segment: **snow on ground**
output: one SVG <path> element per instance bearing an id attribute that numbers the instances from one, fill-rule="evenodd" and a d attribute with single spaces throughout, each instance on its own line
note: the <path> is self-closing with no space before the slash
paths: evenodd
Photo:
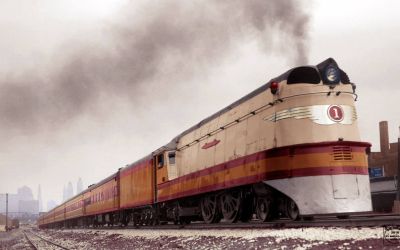
<path id="1" fill-rule="evenodd" d="M 31 249 L 30 245 L 29 244 L 25 238 L 21 229 L 14 229 L 14 230 L 7 232 L 0 232 L 0 250 L 5 249 L 7 250 L 12 249 L 16 250 L 17 249 L 25 250 L 26 249 Z"/>
<path id="2" fill-rule="evenodd" d="M 71 249 L 197 249 L 272 249 L 294 249 L 298 250 L 309 249 L 380 249 L 384 248 L 389 249 L 400 246 L 384 245 L 383 238 L 383 227 L 369 228 L 364 228 L 307 228 L 285 229 L 226 229 L 214 230 L 206 229 L 148 229 L 144 228 L 136 229 L 123 229 L 101 230 L 91 229 L 41 230 L 39 233 Z"/>
<path id="3" fill-rule="evenodd" d="M 190 238 L 210 236 L 217 237 L 233 237 L 235 238 L 240 237 L 246 239 L 251 239 L 263 237 L 272 237 L 282 239 L 302 239 L 310 241 L 316 241 L 318 240 L 323 241 L 344 240 L 351 239 L 355 240 L 374 239 L 378 238 L 382 239 L 383 235 L 383 228 L 354 228 L 350 229 L 342 228 L 294 228 L 292 229 L 234 229 L 204 230 L 182 229 L 177 230 L 171 229 L 165 230 L 143 229 L 129 229 L 102 231 L 99 233 L 112 234 L 118 234 L 133 237 L 143 237 L 149 239 L 153 239 L 161 236 Z M 84 233 L 89 230 L 74 230 L 72 231 Z"/>
<path id="4" fill-rule="evenodd" d="M 244 249 L 248 250 L 269 249 L 294 249 L 298 250 L 313 249 L 321 250 L 330 249 L 400 249 L 400 245 L 387 244 L 383 240 L 383 227 L 367 228 L 339 228 L 327 227 L 325 228 L 287 228 L 273 229 L 269 228 L 263 229 L 178 229 L 148 229 L 144 228 L 136 229 L 85 229 L 43 230 L 27 228 L 36 233 L 69 249 L 136 249 L 194 249 L 198 250 L 207 249 L 224 249 L 233 250 Z M 27 249 L 27 243 L 21 230 L 0 233 L 0 249 Z"/>

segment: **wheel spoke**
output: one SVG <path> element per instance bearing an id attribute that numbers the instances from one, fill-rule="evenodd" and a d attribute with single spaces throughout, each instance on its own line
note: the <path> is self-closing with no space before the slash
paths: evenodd
<path id="1" fill-rule="evenodd" d="M 271 211 L 271 203 L 272 203 L 270 199 L 266 197 L 260 197 L 257 199 L 256 210 L 257 216 L 260 220 L 264 222 L 269 220 L 270 219 L 272 214 Z"/>
<path id="2" fill-rule="evenodd" d="M 239 219 L 241 208 L 241 196 L 240 192 L 228 192 L 230 193 L 225 193 L 222 197 L 221 201 L 222 213 L 225 220 L 232 223 L 237 221 Z"/>
<path id="3" fill-rule="evenodd" d="M 293 220 L 298 220 L 299 218 L 300 213 L 298 208 L 296 204 L 293 200 L 289 199 L 287 202 L 286 208 L 286 212 L 288 217 Z"/>
<path id="4" fill-rule="evenodd" d="M 205 197 L 204 197 L 201 202 L 201 209 L 203 220 L 207 223 L 217 223 L 219 222 L 221 218 L 219 210 L 217 204 L 217 199 L 214 195 L 210 195 Z"/>

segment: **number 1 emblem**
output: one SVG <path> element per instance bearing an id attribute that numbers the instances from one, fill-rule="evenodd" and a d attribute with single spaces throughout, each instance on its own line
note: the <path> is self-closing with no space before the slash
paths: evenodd
<path id="1" fill-rule="evenodd" d="M 332 105 L 328 107 L 328 116 L 331 120 L 335 122 L 339 122 L 343 120 L 344 116 L 344 114 L 343 110 L 340 106 L 336 105 Z"/>

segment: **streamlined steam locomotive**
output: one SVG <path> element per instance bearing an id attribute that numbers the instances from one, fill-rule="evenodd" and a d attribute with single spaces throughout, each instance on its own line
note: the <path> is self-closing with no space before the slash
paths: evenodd
<path id="1" fill-rule="evenodd" d="M 294 220 L 315 215 L 330 214 L 345 216 L 351 213 L 372 210 L 367 162 L 367 157 L 371 144 L 361 141 L 357 125 L 357 115 L 354 103 L 357 98 L 355 85 L 351 83 L 348 76 L 331 57 L 317 65 L 296 67 L 277 77 L 240 99 L 178 135 L 172 141 L 139 160 L 123 168 L 40 217 L 38 223 L 40 228 L 110 225 L 120 224 L 149 225 L 170 222 L 185 224 L 195 220 L 202 220 L 207 223 L 218 223 L 222 219 L 227 222 L 248 221 L 256 217 L 260 220 L 267 221 L 286 216 Z"/>

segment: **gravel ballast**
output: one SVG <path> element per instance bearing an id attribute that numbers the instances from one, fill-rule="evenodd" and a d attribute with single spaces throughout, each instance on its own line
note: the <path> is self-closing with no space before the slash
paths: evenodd
<path id="1" fill-rule="evenodd" d="M 383 227 L 367 228 L 340 228 L 328 227 L 326 228 L 299 228 L 277 229 L 206 229 L 121 229 L 103 230 L 89 229 L 41 230 L 35 229 L 34 232 L 69 249 L 299 249 L 383 249 L 400 248 L 398 245 L 383 244 Z M 21 249 L 21 244 L 24 239 L 17 231 L 0 237 L 0 249 Z"/>
<path id="2" fill-rule="evenodd" d="M 383 239 L 383 227 L 376 227 L 374 228 L 306 228 L 284 229 L 223 229 L 219 230 L 191 229 L 121 229 L 103 230 L 87 229 L 65 230 L 38 230 L 37 233 L 60 244 L 71 249 L 299 249 L 383 249 L 400 248 L 400 246 L 384 244 Z"/>

